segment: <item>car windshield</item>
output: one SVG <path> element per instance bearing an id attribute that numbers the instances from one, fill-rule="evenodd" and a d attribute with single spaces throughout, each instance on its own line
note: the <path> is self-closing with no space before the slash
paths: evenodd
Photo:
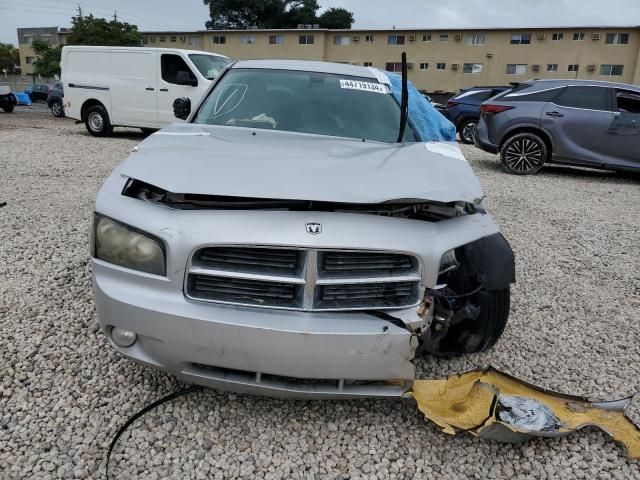
<path id="1" fill-rule="evenodd" d="M 229 59 L 225 57 L 220 57 L 212 55 L 202 54 L 189 54 L 189 57 L 196 67 L 204 77 L 210 80 L 214 79 L 222 71 L 226 65 L 230 63 Z"/>
<path id="2" fill-rule="evenodd" d="M 194 123 L 268 129 L 369 140 L 391 143 L 397 142 L 400 122 L 400 108 L 387 86 L 372 79 L 314 72 L 258 69 L 232 69 L 221 80 L 202 105 L 195 119 Z M 409 123 L 405 132 L 404 141 L 416 141 L 416 136 Z"/>

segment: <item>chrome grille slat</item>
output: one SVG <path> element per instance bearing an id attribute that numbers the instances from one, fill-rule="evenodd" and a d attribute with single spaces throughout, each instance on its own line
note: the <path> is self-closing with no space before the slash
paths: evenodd
<path id="1" fill-rule="evenodd" d="M 185 289 L 187 297 L 194 299 L 228 304 L 310 311 L 364 310 L 374 308 L 405 308 L 416 305 L 419 300 L 421 274 L 417 258 L 410 255 L 392 252 L 346 251 L 296 248 L 266 247 L 221 246 L 203 248 L 195 253 L 188 268 Z"/>

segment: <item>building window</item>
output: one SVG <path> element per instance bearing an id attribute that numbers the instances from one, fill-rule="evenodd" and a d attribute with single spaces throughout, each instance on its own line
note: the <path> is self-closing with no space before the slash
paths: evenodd
<path id="1" fill-rule="evenodd" d="M 373 63 L 371 62 L 364 62 L 364 67 L 372 67 L 373 65 Z"/>
<path id="2" fill-rule="evenodd" d="M 486 35 L 482 34 L 472 34 L 467 37 L 469 46 L 470 45 L 485 45 L 486 43 Z"/>
<path id="3" fill-rule="evenodd" d="M 177 37 L 175 36 L 170 36 L 170 42 L 175 43 L 177 41 Z"/>
<path id="4" fill-rule="evenodd" d="M 420 70 L 427 70 L 429 67 L 429 63 L 420 63 Z"/>
<path id="5" fill-rule="evenodd" d="M 159 36 L 159 42 L 160 42 L 164 43 L 166 40 L 165 36 Z"/>
<path id="6" fill-rule="evenodd" d="M 577 32 L 573 34 L 573 40 L 576 41 L 583 41 L 585 37 L 585 33 L 583 32 Z"/>
<path id="7" fill-rule="evenodd" d="M 372 35 L 366 35 L 365 38 L 365 42 L 368 43 L 373 43 L 374 41 L 374 36 Z"/>
<path id="8" fill-rule="evenodd" d="M 255 36 L 251 35 L 242 35 L 240 38 L 240 43 L 243 45 L 253 45 L 256 43 Z"/>
<path id="9" fill-rule="evenodd" d="M 149 38 L 149 42 L 151 43 L 155 43 L 155 36 L 150 36 Z"/>
<path id="10" fill-rule="evenodd" d="M 32 44 L 33 40 L 33 36 L 31 35 L 24 35 L 23 38 L 23 43 L 28 45 Z"/>
<path id="11" fill-rule="evenodd" d="M 606 38 L 606 44 L 628 44 L 629 42 L 629 34 L 623 33 L 607 33 Z"/>
<path id="12" fill-rule="evenodd" d="M 31 65 L 35 63 L 35 57 L 31 56 L 26 56 L 28 57 L 25 57 L 26 64 Z"/>
<path id="13" fill-rule="evenodd" d="M 306 34 L 304 35 L 300 35 L 299 38 L 299 44 L 302 45 L 313 45 L 314 43 L 314 35 Z"/>
<path id="14" fill-rule="evenodd" d="M 335 35 L 333 38 L 333 44 L 335 45 L 342 46 L 346 46 L 350 44 L 350 37 L 346 35 Z"/>
<path id="15" fill-rule="evenodd" d="M 385 70 L 391 72 L 402 72 L 402 63 L 398 62 L 387 62 L 385 66 Z"/>
<path id="16" fill-rule="evenodd" d="M 477 74 L 482 73 L 483 69 L 483 64 L 475 63 L 464 63 L 463 68 L 463 73 L 466 74 Z"/>
<path id="17" fill-rule="evenodd" d="M 623 65 L 619 65 L 603 64 L 600 68 L 600 75 L 609 76 L 619 76 L 623 75 L 623 70 L 624 66 Z"/>
<path id="18" fill-rule="evenodd" d="M 527 65 L 525 64 L 507 64 L 506 70 L 506 74 L 511 75 L 522 75 L 526 74 L 527 70 Z"/>
<path id="19" fill-rule="evenodd" d="M 558 33 L 553 33 L 552 40 L 555 41 L 559 41 L 564 39 L 564 33 L 560 33 L 562 32 Z"/>
<path id="20" fill-rule="evenodd" d="M 572 64 L 568 65 L 568 71 L 571 72 L 578 72 L 579 70 L 579 65 L 577 64 Z"/>
<path id="21" fill-rule="evenodd" d="M 226 36 L 215 35 L 217 36 L 213 36 L 213 44 L 221 45 L 226 44 Z"/>
<path id="22" fill-rule="evenodd" d="M 511 39 L 510 43 L 513 45 L 522 44 L 531 44 L 531 35 L 529 34 L 513 34 L 512 36 L 511 34 Z"/>
<path id="23" fill-rule="evenodd" d="M 558 64 L 547 64 L 547 72 L 557 72 L 558 70 Z"/>
<path id="24" fill-rule="evenodd" d="M 445 70 L 446 68 L 446 63 L 437 63 L 437 67 L 436 65 L 437 70 Z"/>
<path id="25" fill-rule="evenodd" d="M 202 37 L 200 36 L 189 36 L 188 39 L 188 45 L 193 46 L 201 46 L 202 44 Z"/>
<path id="26" fill-rule="evenodd" d="M 51 35 L 47 34 L 42 34 L 44 35 L 40 35 L 39 40 L 44 43 L 49 44 L 53 43 L 52 42 L 52 38 Z"/>
<path id="27" fill-rule="evenodd" d="M 449 35 L 447 34 L 440 34 L 439 37 L 439 41 L 442 42 L 448 42 Z"/>
<path id="28" fill-rule="evenodd" d="M 143 40 L 143 44 L 148 44 L 149 42 L 148 37 L 144 36 L 146 37 L 143 37 L 142 42 Z"/>
<path id="29" fill-rule="evenodd" d="M 388 44 L 391 45 L 404 45 L 405 43 L 405 36 L 403 35 L 389 35 L 388 40 Z"/>
<path id="30" fill-rule="evenodd" d="M 423 34 L 422 38 L 422 42 L 425 43 L 431 42 L 432 38 L 431 34 Z"/>
<path id="31" fill-rule="evenodd" d="M 284 43 L 284 36 L 282 35 L 270 35 L 269 38 L 269 45 L 283 45 Z"/>

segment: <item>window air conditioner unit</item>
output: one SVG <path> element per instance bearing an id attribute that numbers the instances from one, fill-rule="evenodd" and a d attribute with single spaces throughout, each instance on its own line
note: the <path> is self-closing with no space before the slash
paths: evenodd
<path id="1" fill-rule="evenodd" d="M 458 70 L 459 66 L 459 64 L 455 63 L 451 65 L 452 70 Z"/>
<path id="2" fill-rule="evenodd" d="M 416 40 L 416 36 L 414 35 L 409 35 L 409 42 L 415 42 Z"/>
<path id="3" fill-rule="evenodd" d="M 544 33 L 539 33 L 537 34 L 537 38 L 540 42 L 541 41 L 545 40 L 546 36 L 546 34 Z"/>
<path id="4" fill-rule="evenodd" d="M 595 64 L 591 64 L 587 66 L 587 71 L 592 72 L 594 72 L 596 70 L 596 66 Z"/>
<path id="5" fill-rule="evenodd" d="M 600 39 L 600 33 L 593 33 L 592 36 L 592 40 L 595 41 L 599 41 Z"/>
<path id="6" fill-rule="evenodd" d="M 493 56 L 493 54 L 491 53 L 487 53 L 487 58 L 492 58 Z"/>
<path id="7" fill-rule="evenodd" d="M 186 41 L 186 37 L 185 36 L 181 36 L 180 35 L 179 40 L 182 42 Z"/>
<path id="8" fill-rule="evenodd" d="M 539 64 L 536 64 L 532 65 L 532 70 L 534 71 L 538 71 L 540 70 L 540 66 Z"/>
<path id="9" fill-rule="evenodd" d="M 360 36 L 358 35 L 354 35 L 353 37 L 353 41 L 355 42 L 359 42 L 360 40 Z"/>
<path id="10" fill-rule="evenodd" d="M 462 39 L 462 34 L 455 34 L 455 40 L 457 41 L 461 41 Z"/>

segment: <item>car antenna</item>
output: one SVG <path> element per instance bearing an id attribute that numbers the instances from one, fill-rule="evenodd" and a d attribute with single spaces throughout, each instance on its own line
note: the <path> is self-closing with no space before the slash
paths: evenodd
<path id="1" fill-rule="evenodd" d="M 406 126 L 408 119 L 408 72 L 407 57 L 406 52 L 402 52 L 402 86 L 401 109 L 400 127 L 398 136 L 397 143 L 401 143 L 404 137 Z"/>

